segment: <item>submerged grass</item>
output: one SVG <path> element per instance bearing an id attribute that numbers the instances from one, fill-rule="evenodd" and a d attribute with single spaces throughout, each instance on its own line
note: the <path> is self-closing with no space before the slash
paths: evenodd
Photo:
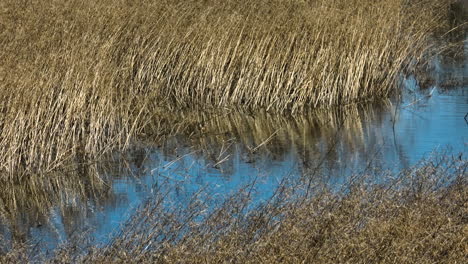
<path id="1" fill-rule="evenodd" d="M 398 74 L 423 57 L 430 47 L 430 35 L 445 26 L 450 1 L 430 0 L 405 1 L 401 0 L 372 1 L 368 0 L 310 0 L 240 1 L 236 0 L 178 1 L 93 1 L 27 1 L 5 0 L 0 3 L 0 162 L 3 178 L 15 181 L 32 174 L 55 171 L 78 155 L 95 158 L 114 148 L 125 148 L 139 135 L 167 133 L 172 123 L 170 111 L 182 108 L 210 108 L 239 107 L 298 112 L 308 107 L 348 104 L 352 102 L 387 96 L 393 89 Z"/>
<path id="2" fill-rule="evenodd" d="M 413 168 L 396 174 L 386 173 L 372 176 L 364 174 L 354 176 L 341 188 L 329 188 L 311 178 L 306 178 L 301 184 L 283 182 L 271 199 L 252 207 L 252 196 L 256 185 L 247 186 L 215 207 L 210 207 L 210 201 L 201 193 L 195 194 L 185 207 L 168 207 L 164 205 L 165 193 L 160 193 L 138 211 L 124 226 L 111 242 L 100 247 L 85 247 L 80 242 L 72 241 L 65 245 L 50 259 L 33 254 L 34 250 L 25 243 L 18 244 L 0 256 L 1 263 L 34 262 L 67 263 L 267 263 L 466 263 L 468 250 L 466 240 L 468 234 L 467 209 L 468 194 L 466 172 L 468 168 L 467 160 L 438 156 Z M 375 183 L 374 176 L 382 178 L 381 183 Z"/>

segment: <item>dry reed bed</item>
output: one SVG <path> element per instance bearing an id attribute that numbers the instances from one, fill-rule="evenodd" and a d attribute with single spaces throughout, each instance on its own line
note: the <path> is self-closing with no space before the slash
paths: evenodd
<path id="1" fill-rule="evenodd" d="M 124 148 L 154 120 L 155 133 L 166 133 L 172 119 L 160 117 L 171 113 L 166 109 L 235 107 L 258 108 L 281 112 L 286 111 L 298 112 L 308 107 L 337 105 L 386 96 L 393 90 L 398 73 L 408 68 L 412 59 L 420 60 L 430 46 L 430 34 L 443 28 L 450 1 L 430 0 L 409 1 L 329 0 L 303 1 L 295 0 L 255 1 L 221 0 L 195 1 L 142 1 L 135 3 L 108 0 L 93 2 L 80 0 L 62 1 L 26 1 L 4 0 L 0 5 L 0 169 L 10 181 L 16 180 L 36 172 L 44 173 L 56 170 L 79 154 L 94 158 L 117 147 Z"/>
<path id="2" fill-rule="evenodd" d="M 312 177 L 299 184 L 284 182 L 271 199 L 249 210 L 255 185 L 250 185 L 225 200 L 221 205 L 210 209 L 210 200 L 202 193 L 196 194 L 185 208 L 168 208 L 164 206 L 165 194 L 161 193 L 139 211 L 108 244 L 97 248 L 88 248 L 80 239 L 63 246 L 52 259 L 45 259 L 38 256 L 32 258 L 34 249 L 25 243 L 18 245 L 0 257 L 1 263 L 12 263 L 34 261 L 43 261 L 53 263 L 269 263 L 466 263 L 468 248 L 466 241 L 468 234 L 467 210 L 468 194 L 466 173 L 468 168 L 468 161 L 438 156 L 411 169 L 395 174 L 371 175 L 367 174 L 357 175 L 341 188 L 328 188 Z M 373 176 L 377 176 L 386 180 L 377 185 Z"/>

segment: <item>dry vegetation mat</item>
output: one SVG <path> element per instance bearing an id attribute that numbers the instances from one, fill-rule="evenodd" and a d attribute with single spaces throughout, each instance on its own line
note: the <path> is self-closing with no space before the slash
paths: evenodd
<path id="1" fill-rule="evenodd" d="M 316 180 L 316 175 L 309 175 L 300 182 L 284 181 L 270 199 L 258 204 L 252 203 L 255 192 L 255 184 L 248 185 L 212 208 L 214 198 L 202 192 L 196 193 L 184 207 L 168 207 L 164 205 L 168 191 L 160 191 L 128 221 L 109 243 L 98 246 L 86 246 L 86 241 L 77 236 L 57 250 L 53 256 L 45 255 L 31 243 L 14 244 L 8 251 L 0 255 L 0 263 L 48 262 L 53 263 L 466 263 L 468 254 L 468 205 L 467 160 L 439 155 L 410 169 L 395 173 L 368 174 L 364 173 L 351 177 L 342 187 L 328 186 Z M 380 183 L 376 183 L 375 177 L 380 177 Z"/>
<path id="2" fill-rule="evenodd" d="M 183 108 L 260 108 L 280 112 L 288 111 L 297 112 L 310 107 L 337 105 L 387 96 L 394 88 L 398 75 L 423 57 L 431 48 L 430 35 L 445 28 L 450 1 L 430 0 L 314 0 L 257 0 L 253 1 L 227 0 L 185 1 L 146 0 L 138 1 L 87 1 L 81 0 L 59 1 L 32 1 L 2 0 L 0 4 L 0 164 L 4 180 L 17 180 L 33 173 L 51 172 L 80 155 L 85 158 L 94 158 L 115 148 L 125 148 L 139 135 L 167 133 L 172 123 L 171 112 Z"/>

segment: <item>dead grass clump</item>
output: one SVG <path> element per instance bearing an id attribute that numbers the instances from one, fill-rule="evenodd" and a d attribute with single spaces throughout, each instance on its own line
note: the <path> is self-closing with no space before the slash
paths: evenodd
<path id="1" fill-rule="evenodd" d="M 450 1 L 429 0 L 409 1 L 394 0 L 378 1 L 345 0 L 325 1 L 236 1 L 140 1 L 137 5 L 126 1 L 28 1 L 4 0 L 0 5 L 0 134 L 0 166 L 10 179 L 21 169 L 33 172 L 51 172 L 81 153 L 95 157 L 116 147 L 125 148 L 160 113 L 157 109 L 238 107 L 261 108 L 277 111 L 300 111 L 307 107 L 341 105 L 377 97 L 385 97 L 392 91 L 398 73 L 407 68 L 411 59 L 420 60 L 430 46 L 430 34 L 443 26 Z"/>

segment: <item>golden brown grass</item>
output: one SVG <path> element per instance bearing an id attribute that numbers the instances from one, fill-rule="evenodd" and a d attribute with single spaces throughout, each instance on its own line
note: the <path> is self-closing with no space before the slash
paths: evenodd
<path id="1" fill-rule="evenodd" d="M 161 112 L 167 117 L 168 109 L 239 107 L 298 112 L 308 107 L 348 104 L 352 102 L 387 96 L 393 89 L 398 73 L 407 68 L 412 59 L 420 60 L 430 46 L 430 33 L 442 28 L 450 1 L 430 0 L 407 1 L 399 0 L 372 1 L 366 0 L 309 0 L 241 1 L 237 0 L 177 1 L 93 1 L 27 1 L 5 0 L 0 3 L 0 148 L 0 169 L 11 181 L 23 173 L 55 171 L 78 154 L 94 158 L 116 147 L 125 148 L 148 126 L 149 120 L 157 120 L 150 131 L 157 134 L 167 129 L 170 117 L 157 119 Z"/>
<path id="2" fill-rule="evenodd" d="M 267 263 L 465 263 L 468 255 L 467 237 L 468 233 L 467 210 L 468 193 L 466 172 L 468 168 L 467 161 L 439 156 L 418 166 L 395 175 L 391 173 L 380 175 L 385 180 L 377 185 L 372 176 L 360 174 L 352 178 L 342 189 L 328 188 L 310 178 L 299 184 L 282 184 L 271 199 L 253 209 L 249 209 L 253 185 L 242 189 L 219 206 L 209 209 L 209 202 L 201 195 L 196 194 L 185 208 L 166 208 L 163 204 L 165 194 L 160 194 L 138 212 L 123 228 L 110 243 L 97 248 L 85 248 L 78 242 L 65 245 L 50 260 L 27 254 L 33 250 L 24 243 L 0 256 L 1 263 L 10 263 L 34 261 L 44 261 L 52 263 Z"/>

